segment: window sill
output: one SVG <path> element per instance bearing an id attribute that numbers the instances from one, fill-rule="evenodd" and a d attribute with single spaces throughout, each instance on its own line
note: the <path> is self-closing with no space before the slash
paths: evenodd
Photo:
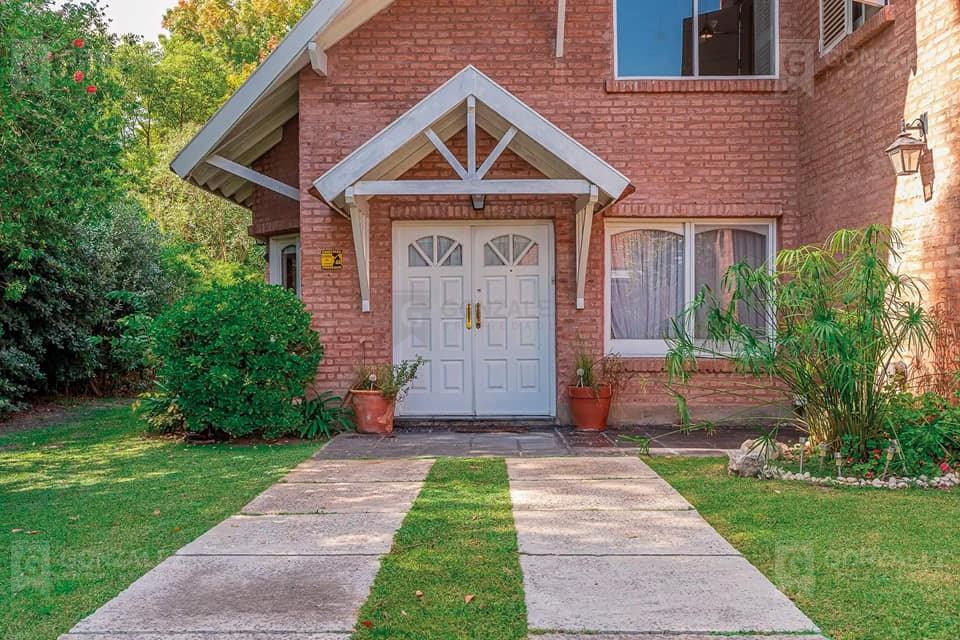
<path id="1" fill-rule="evenodd" d="M 768 93 L 785 92 L 789 90 L 788 83 L 781 79 L 717 79 L 698 78 L 694 79 L 606 79 L 605 84 L 605 90 L 607 94 L 626 93 Z"/>
<path id="2" fill-rule="evenodd" d="M 842 40 L 828 52 L 822 55 L 815 63 L 814 76 L 818 77 L 847 61 L 848 57 L 882 33 L 895 22 L 894 6 L 888 4 L 862 26 Z"/>

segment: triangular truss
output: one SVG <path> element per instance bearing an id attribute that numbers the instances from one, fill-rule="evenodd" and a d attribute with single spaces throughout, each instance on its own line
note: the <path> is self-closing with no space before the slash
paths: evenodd
<path id="1" fill-rule="evenodd" d="M 626 177 L 472 66 L 467 67 L 313 182 L 315 194 L 352 221 L 359 272 L 362 310 L 369 311 L 369 198 L 380 196 L 470 196 L 475 209 L 482 209 L 487 195 L 568 195 L 576 197 L 577 243 L 577 309 L 584 308 L 586 269 L 593 216 L 597 210 L 606 207 L 633 190 Z M 490 170 L 508 148 L 547 177 L 540 179 L 486 179 Z M 458 179 L 402 180 L 398 178 L 435 150 L 452 168 Z M 467 141 L 466 165 L 462 164 L 445 142 L 465 128 Z M 477 130 L 479 126 L 498 141 L 492 152 L 481 161 L 477 153 Z"/>

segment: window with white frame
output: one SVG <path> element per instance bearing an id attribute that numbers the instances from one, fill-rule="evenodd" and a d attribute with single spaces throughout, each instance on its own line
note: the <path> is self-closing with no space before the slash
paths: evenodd
<path id="1" fill-rule="evenodd" d="M 270 284 L 281 286 L 295 292 L 299 297 L 301 294 L 301 274 L 300 239 L 298 235 L 291 235 L 271 238 L 269 242 L 269 280 Z"/>
<path id="2" fill-rule="evenodd" d="M 689 77 L 731 78 L 740 77 L 776 77 L 778 73 L 777 60 L 778 36 L 778 0 L 614 0 L 615 26 L 615 64 L 617 78 L 656 78 Z"/>
<path id="3" fill-rule="evenodd" d="M 721 300 L 730 293 L 722 288 L 723 276 L 730 267 L 743 261 L 757 268 L 765 265 L 771 268 L 775 250 L 774 222 L 770 220 L 700 220 L 641 221 L 608 220 L 605 225 L 606 276 L 605 345 L 607 351 L 629 356 L 664 356 L 668 349 L 667 340 L 675 335 L 674 321 L 704 287 L 710 288 Z M 738 306 L 739 321 L 754 326 L 761 332 L 768 332 L 769 312 L 742 301 Z M 706 314 L 697 314 L 688 328 L 696 339 L 707 339 Z"/>
<path id="4" fill-rule="evenodd" d="M 820 47 L 821 53 L 826 53 L 849 35 L 861 27 L 887 4 L 887 0 L 820 0 Z"/>

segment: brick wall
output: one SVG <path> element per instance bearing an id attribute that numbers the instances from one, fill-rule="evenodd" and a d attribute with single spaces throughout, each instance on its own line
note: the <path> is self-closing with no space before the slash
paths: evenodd
<path id="1" fill-rule="evenodd" d="M 299 228 L 299 204 L 279 194 L 257 186 L 253 198 L 253 223 L 249 230 L 250 235 L 261 238 L 293 232 Z M 284 124 L 282 141 L 252 164 L 254 169 L 278 180 L 294 186 L 299 184 L 299 156 L 300 152 L 299 121 L 297 117 Z"/>
<path id="2" fill-rule="evenodd" d="M 949 298 L 960 302 L 960 71 L 960 4 L 941 0 L 892 0 L 887 8 L 826 57 L 816 61 L 813 80 L 800 98 L 801 156 L 799 201 L 801 242 L 819 241 L 835 229 L 877 222 L 892 225 L 904 235 L 902 270 L 925 280 L 929 286 L 928 301 L 935 302 Z M 896 138 L 901 117 L 911 120 L 927 113 L 929 118 L 929 148 L 920 175 L 896 178 L 883 149 Z M 805 16 L 802 28 L 809 38 L 816 38 L 818 17 L 814 9 Z"/>

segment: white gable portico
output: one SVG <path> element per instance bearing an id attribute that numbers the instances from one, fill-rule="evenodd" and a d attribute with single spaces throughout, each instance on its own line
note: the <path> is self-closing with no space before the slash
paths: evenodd
<path id="1" fill-rule="evenodd" d="M 486 195 L 567 195 L 575 197 L 577 261 L 577 309 L 583 308 L 590 235 L 594 214 L 634 191 L 629 179 L 471 65 L 467 67 L 314 181 L 314 194 L 351 221 L 358 264 L 362 309 L 369 312 L 369 199 L 378 196 L 469 196 L 475 209 L 483 210 Z M 546 176 L 540 179 L 487 179 L 487 174 L 507 148 Z M 457 180 L 403 180 L 397 179 L 436 150 L 454 170 Z M 459 161 L 445 142 L 465 129 L 467 142 L 466 166 Z M 477 157 L 477 127 L 499 141 L 485 159 Z"/>

